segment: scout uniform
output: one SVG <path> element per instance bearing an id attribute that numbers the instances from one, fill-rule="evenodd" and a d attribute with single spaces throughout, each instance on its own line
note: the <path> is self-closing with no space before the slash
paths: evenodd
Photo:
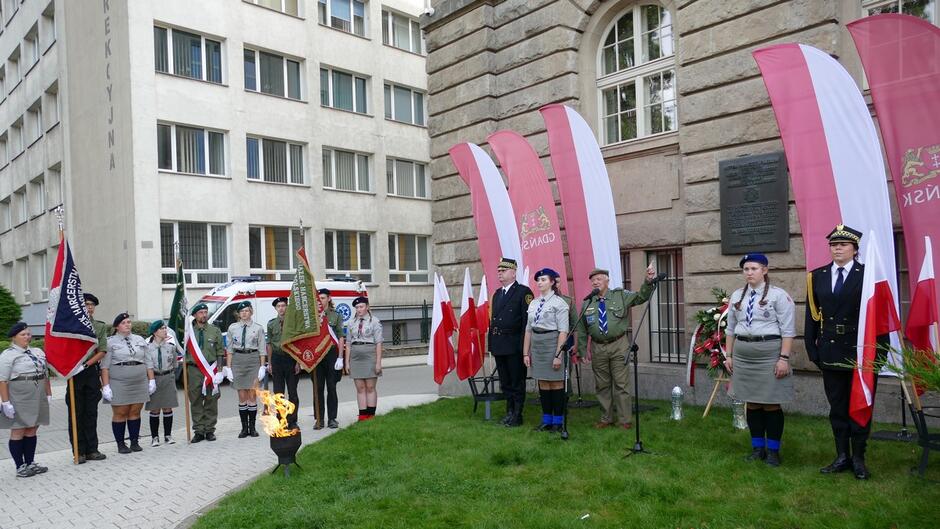
<path id="1" fill-rule="evenodd" d="M 631 424 L 631 399 L 628 389 L 628 367 L 625 362 L 625 357 L 629 344 L 627 333 L 630 324 L 629 307 L 647 302 L 653 290 L 651 283 L 646 281 L 638 292 L 631 292 L 618 288 L 610 289 L 598 296 L 594 296 L 583 305 L 584 318 L 577 328 L 578 343 L 586 347 L 588 337 L 592 343 L 592 367 L 596 382 L 596 391 L 602 414 L 598 427 L 607 426 L 613 422 L 615 406 L 622 425 L 628 428 Z M 607 270 L 595 269 L 589 275 L 589 279 L 598 274 L 610 275 Z"/>
<path id="2" fill-rule="evenodd" d="M 161 410 L 171 409 L 163 412 L 165 442 L 169 444 L 173 443 L 171 435 L 172 431 L 173 413 L 172 409 L 178 406 L 176 387 L 176 381 L 177 351 L 176 346 L 167 339 L 158 344 L 152 338 L 155 332 L 165 327 L 165 323 L 160 319 L 151 324 L 149 330 L 151 337 L 147 350 L 152 365 L 156 382 L 156 390 L 151 396 L 145 407 L 150 412 L 151 446 L 157 446 L 161 443 L 158 435 Z"/>
<path id="3" fill-rule="evenodd" d="M 46 374 L 47 367 L 45 354 L 41 349 L 29 347 L 25 348 L 12 344 L 0 354 L 0 382 L 6 387 L 8 394 L 7 401 L 3 402 L 0 417 L 0 429 L 18 430 L 31 428 L 49 424 L 48 380 Z M 47 467 L 41 466 L 34 462 L 34 457 L 38 438 L 34 435 L 17 440 L 9 439 L 9 449 L 16 468 L 16 477 L 28 477 L 48 471 Z M 12 338 L 28 327 L 23 321 L 12 325 L 7 337 Z"/>
<path id="4" fill-rule="evenodd" d="M 194 435 L 191 442 L 195 443 L 203 440 L 216 441 L 214 433 L 218 417 L 218 405 L 219 393 L 215 391 L 213 381 L 206 379 L 196 364 L 187 348 L 186 357 L 186 362 L 192 420 Z M 196 342 L 199 346 L 203 356 L 210 365 L 224 358 L 223 338 L 220 330 L 215 325 L 207 324 L 201 325 L 193 320 L 193 332 Z M 207 304 L 199 303 L 191 309 L 192 316 L 201 310 L 208 310 Z"/>
<path id="5" fill-rule="evenodd" d="M 530 334 L 530 344 L 529 353 L 532 378 L 541 381 L 563 381 L 565 377 L 564 369 L 554 370 L 553 363 L 556 358 L 560 358 L 559 341 L 559 333 L 569 333 L 570 318 L 569 301 L 552 290 L 534 299 L 527 307 L 527 317 L 526 332 Z M 565 389 L 544 389 L 540 386 L 539 390 L 543 413 L 542 423 L 538 429 L 544 431 L 560 430 L 563 420 Z M 536 281 L 543 275 L 558 281 L 559 273 L 546 267 L 535 274 Z"/>
<path id="6" fill-rule="evenodd" d="M 336 387 L 342 376 L 342 372 L 335 369 L 339 351 L 337 347 L 333 345 L 315 369 L 317 397 L 318 416 L 320 420 L 314 428 L 319 429 L 323 427 L 324 404 L 324 388 L 326 392 L 326 408 L 328 420 L 327 425 L 331 428 L 338 428 L 337 416 L 338 412 L 338 399 Z M 323 307 L 326 311 L 328 322 L 337 338 L 341 342 L 344 336 L 343 317 L 331 307 Z M 332 295 L 328 289 L 320 289 L 317 294 Z"/>
<path id="7" fill-rule="evenodd" d="M 149 372 L 154 368 L 147 352 L 148 344 L 143 338 L 132 333 L 125 335 L 118 333 L 108 338 L 108 351 L 101 363 L 101 369 L 108 371 L 109 382 L 104 392 L 106 400 L 110 400 L 112 406 L 142 404 L 148 401 L 151 392 Z M 112 430 L 120 453 L 124 454 L 142 451 L 138 441 L 141 423 L 141 418 L 119 421 L 112 420 Z M 114 320 L 113 327 L 117 328 L 119 324 L 129 318 L 128 313 L 121 313 Z M 125 427 L 130 444 L 129 449 L 124 441 Z"/>
<path id="8" fill-rule="evenodd" d="M 375 368 L 377 358 L 376 345 L 383 343 L 383 328 L 380 320 L 368 312 L 364 317 L 354 316 L 346 323 L 346 334 L 350 345 L 349 374 L 354 379 L 362 379 L 375 378 L 382 375 L 376 373 Z M 362 296 L 354 300 L 353 305 L 368 301 Z"/>
<path id="9" fill-rule="evenodd" d="M 835 441 L 837 456 L 833 463 L 821 469 L 822 474 L 854 470 L 857 479 L 867 479 L 869 475 L 864 456 L 871 424 L 860 425 L 850 418 L 848 408 L 850 399 L 853 371 L 837 364 L 849 364 L 856 360 L 858 327 L 864 272 L 864 265 L 853 260 L 841 267 L 832 262 L 807 274 L 807 300 L 804 333 L 804 340 L 809 359 L 819 367 L 822 373 L 825 393 L 830 406 L 829 418 Z M 854 245 L 857 251 L 862 233 L 840 224 L 827 236 L 829 243 L 848 242 Z M 875 376 L 875 386 L 871 387 L 873 400 L 878 380 Z"/>
<path id="10" fill-rule="evenodd" d="M 488 333 L 488 347 L 495 360 L 501 389 L 506 398 L 507 414 L 501 421 L 505 426 L 520 426 L 523 421 L 523 412 L 525 393 L 526 368 L 523 361 L 522 352 L 528 305 L 534 297 L 532 291 L 526 286 L 513 282 L 512 284 L 498 288 L 493 295 L 491 305 L 491 318 Z M 503 257 L 497 268 L 517 270 L 517 261 Z"/>
<path id="11" fill-rule="evenodd" d="M 287 393 L 289 401 L 295 404 L 295 411 L 287 417 L 289 429 L 295 428 L 297 421 L 297 412 L 300 407 L 299 397 L 297 389 L 299 375 L 295 374 L 296 360 L 281 348 L 281 344 L 283 329 L 283 317 L 277 316 L 267 322 L 267 342 L 271 351 L 269 360 L 270 362 L 274 393 Z M 276 307 L 278 303 L 287 303 L 289 298 L 279 297 L 272 301 L 272 306 Z"/>
<path id="12" fill-rule="evenodd" d="M 75 416 L 77 424 L 77 441 L 80 464 L 88 460 L 103 460 L 107 457 L 98 451 L 97 421 L 98 413 L 98 407 L 101 397 L 100 362 L 87 367 L 87 360 L 84 369 L 73 376 L 74 396 L 76 404 Z M 98 345 L 92 356 L 106 353 L 109 327 L 105 322 L 98 320 L 92 320 L 92 326 L 98 340 Z M 83 293 L 84 300 L 97 306 L 99 302 L 97 297 L 89 293 Z M 73 444 L 72 414 L 68 413 L 68 432 L 70 443 Z M 65 398 L 66 405 L 70 409 L 72 405 L 72 398 Z"/>
<path id="13" fill-rule="evenodd" d="M 265 345 L 264 329 L 256 322 L 249 320 L 248 322 L 238 321 L 231 324 L 227 331 L 229 360 L 228 364 L 233 376 L 232 385 L 235 390 L 252 390 L 257 388 L 259 383 L 259 368 L 263 363 L 267 353 Z M 242 429 L 238 437 L 243 438 L 249 436 L 258 437 L 255 427 L 257 412 L 257 403 L 253 402 L 239 403 L 239 413 L 242 425 Z M 251 307 L 251 302 L 243 301 L 236 306 L 236 313 Z"/>

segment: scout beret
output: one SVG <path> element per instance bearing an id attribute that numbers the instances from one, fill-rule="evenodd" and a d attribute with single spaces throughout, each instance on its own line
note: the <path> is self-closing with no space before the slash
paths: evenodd
<path id="1" fill-rule="evenodd" d="M 240 311 L 247 308 L 252 308 L 252 305 L 250 301 L 244 300 L 243 300 L 236 305 L 236 311 Z"/>
<path id="2" fill-rule="evenodd" d="M 556 271 L 550 268 L 543 268 L 535 273 L 534 279 L 537 280 L 542 276 L 546 276 L 552 279 L 557 279 L 561 276 Z"/>
<path id="3" fill-rule="evenodd" d="M 99 302 L 98 298 L 94 295 L 90 293 L 83 293 L 83 298 L 85 302 L 91 302 L 93 305 L 98 306 Z"/>
<path id="4" fill-rule="evenodd" d="M 509 258 L 503 257 L 497 266 L 497 268 L 509 269 L 513 269 L 513 270 L 517 269 L 517 264 L 516 260 Z"/>
<path id="5" fill-rule="evenodd" d="M 595 276 L 601 274 L 609 276 L 610 275 L 608 270 L 599 268 L 594 268 L 589 274 L 589 279 L 591 279 Z"/>
<path id="6" fill-rule="evenodd" d="M 358 296 L 360 297 L 356 297 L 353 301 L 352 304 L 354 307 L 359 304 L 364 303 L 368 306 L 369 302 L 368 298 L 362 296 Z"/>
<path id="7" fill-rule="evenodd" d="M 7 334 L 7 338 L 12 338 L 24 330 L 28 328 L 28 325 L 22 321 L 18 321 L 10 328 Z"/>
<path id="8" fill-rule="evenodd" d="M 116 327 L 122 322 L 125 320 L 130 318 L 129 314 L 125 312 L 122 312 L 117 315 L 113 321 L 112 327 Z"/>
<path id="9" fill-rule="evenodd" d="M 739 267 L 742 268 L 748 262 L 752 262 L 760 264 L 768 267 L 769 262 L 767 257 L 763 254 L 759 253 L 746 254 L 746 255 L 742 257 L 739 263 Z"/>
<path id="10" fill-rule="evenodd" d="M 166 326 L 165 322 L 162 320 L 153 321 L 149 327 L 149 335 L 153 335 L 157 331 L 162 328 Z"/>
<path id="11" fill-rule="evenodd" d="M 854 229 L 839 223 L 827 236 L 830 244 L 836 242 L 848 242 L 853 244 L 857 248 L 860 242 L 862 235 L 862 233 Z"/>
<path id="12" fill-rule="evenodd" d="M 204 303 L 200 302 L 193 306 L 191 310 L 191 315 L 195 315 L 198 312 L 202 310 L 208 310 L 208 306 Z"/>
<path id="13" fill-rule="evenodd" d="M 329 289 L 325 288 L 322 288 L 317 291 L 319 295 L 320 294 L 328 296 L 331 296 L 331 292 Z"/>
<path id="14" fill-rule="evenodd" d="M 278 297 L 273 300 L 272 302 L 272 306 L 276 307 L 279 303 L 283 302 L 284 303 L 289 303 L 289 301 L 287 297 Z"/>

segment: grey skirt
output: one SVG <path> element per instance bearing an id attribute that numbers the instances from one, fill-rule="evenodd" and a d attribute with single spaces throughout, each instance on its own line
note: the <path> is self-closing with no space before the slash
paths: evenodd
<path id="1" fill-rule="evenodd" d="M 761 404 L 778 404 L 792 401 L 794 393 L 793 387 L 792 374 L 778 380 L 773 373 L 781 351 L 781 339 L 764 342 L 744 342 L 736 339 L 733 347 L 733 362 L 732 389 L 735 397 L 746 402 Z"/>
<path id="2" fill-rule="evenodd" d="M 10 401 L 15 409 L 14 419 L 10 419 L 0 413 L 0 429 L 13 429 L 30 428 L 41 425 L 49 425 L 49 405 L 46 394 L 46 379 L 36 381 L 26 380 L 13 380 L 8 383 Z"/>
<path id="3" fill-rule="evenodd" d="M 149 400 L 148 388 L 147 365 L 142 363 L 137 365 L 112 365 L 109 369 L 109 382 L 113 395 L 111 405 L 143 404 Z"/>
<path id="4" fill-rule="evenodd" d="M 551 367 L 558 348 L 558 330 L 546 333 L 538 333 L 532 332 L 530 352 L 531 370 L 531 375 L 535 380 L 554 381 L 564 381 L 564 367 L 556 370 Z"/>
<path id="5" fill-rule="evenodd" d="M 146 404 L 145 409 L 150 410 L 159 410 L 163 408 L 173 408 L 178 406 L 178 401 L 175 377 L 175 373 L 171 372 L 163 375 L 158 375 L 155 377 L 157 388 L 155 392 L 150 396 L 150 400 Z"/>
<path id="6" fill-rule="evenodd" d="M 259 385 L 258 372 L 261 365 L 259 356 L 257 352 L 248 352 L 242 353 L 236 352 L 232 354 L 232 370 L 234 377 L 232 384 L 233 388 L 237 390 L 244 390 L 257 389 Z"/>
<path id="7" fill-rule="evenodd" d="M 350 346 L 349 374 L 354 379 L 363 379 L 376 378 L 381 375 L 376 374 L 375 370 L 376 358 L 376 344 L 354 344 Z"/>

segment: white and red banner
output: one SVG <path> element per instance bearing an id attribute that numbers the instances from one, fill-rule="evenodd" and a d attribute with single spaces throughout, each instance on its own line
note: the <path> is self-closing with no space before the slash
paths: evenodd
<path id="1" fill-rule="evenodd" d="M 454 315 L 453 308 L 442 277 L 434 273 L 435 290 L 432 309 L 431 338 L 429 345 L 427 364 L 433 366 L 433 373 L 434 381 L 440 385 L 448 373 L 454 370 L 456 366 L 452 336 L 457 327 L 457 323 Z"/>
<path id="2" fill-rule="evenodd" d="M 483 351 L 480 346 L 479 333 L 476 305 L 473 296 L 469 268 L 465 268 L 464 280 L 461 301 L 457 345 L 457 375 L 459 380 L 464 380 L 475 375 L 482 368 Z"/>
<path id="3" fill-rule="evenodd" d="M 488 350 L 486 341 L 490 322 L 490 301 L 488 292 L 487 281 L 485 273 L 482 278 L 478 297 L 476 299 L 477 304 L 476 309 L 477 312 L 476 319 L 479 334 L 480 350 L 484 353 Z"/>
<path id="4" fill-rule="evenodd" d="M 213 383 L 215 375 L 217 372 L 217 361 L 212 363 L 208 362 L 201 349 L 195 336 L 193 325 L 193 317 L 189 315 L 185 315 L 185 328 L 184 337 L 185 347 L 190 357 L 196 365 L 197 369 L 201 372 L 204 378 L 201 391 L 202 396 L 207 394 L 207 389 L 211 386 L 211 394 L 217 394 L 219 391 L 219 385 Z"/>
<path id="5" fill-rule="evenodd" d="M 44 345 L 47 363 L 59 376 L 70 377 L 80 371 L 79 367 L 96 349 L 98 341 L 90 319 L 85 308 L 80 278 L 74 263 L 67 239 L 60 232 L 60 243 L 50 286 L 45 328 Z"/>
<path id="6" fill-rule="evenodd" d="M 868 82 L 879 125 L 898 204 L 907 254 L 907 261 L 912 268 L 923 257 L 925 236 L 940 240 L 940 125 L 940 28 L 922 19 L 907 15 L 886 14 L 862 18 L 847 25 L 861 59 Z M 911 290 L 915 290 L 915 276 L 911 273 Z M 939 257 L 935 248 L 932 258 Z"/>
<path id="7" fill-rule="evenodd" d="M 891 289 L 886 261 L 881 253 L 879 236 L 873 230 L 867 234 L 868 241 L 865 258 L 865 268 L 858 328 L 856 368 L 854 372 L 850 396 L 849 413 L 852 420 L 863 427 L 868 424 L 872 416 L 875 374 L 872 368 L 879 345 L 877 341 L 877 337 L 899 330 L 900 324 L 894 294 Z"/>
<path id="8" fill-rule="evenodd" d="M 490 157 L 477 145 L 470 143 L 461 143 L 452 147 L 448 152 L 459 174 L 470 190 L 473 216 L 476 228 L 481 261 L 484 271 L 492 284 L 498 284 L 496 268 L 502 256 L 517 260 L 518 270 L 523 270 L 523 259 L 518 230 L 506 186 L 498 170 Z"/>
<path id="9" fill-rule="evenodd" d="M 937 353 L 938 349 L 938 330 L 940 330 L 940 309 L 938 309 L 938 299 L 936 293 L 936 283 L 933 264 L 932 245 L 930 238 L 925 236 L 924 246 L 925 248 L 923 260 L 918 278 L 914 288 L 905 329 L 906 336 L 917 352 Z M 921 389 L 917 388 L 918 394 L 923 393 Z M 932 354 L 929 358 L 936 358 Z"/>
<path id="10" fill-rule="evenodd" d="M 553 194 L 537 154 L 524 137 L 511 130 L 503 130 L 490 135 L 487 139 L 508 179 L 510 200 L 519 231 L 519 239 L 525 264 L 537 270 L 548 267 L 560 273 L 560 289 L 563 294 L 569 289 L 561 235 Z M 527 268 L 520 265 L 518 269 L 523 271 Z M 530 280 L 526 276 L 525 285 Z"/>
<path id="11" fill-rule="evenodd" d="M 594 134 L 583 118 L 571 108 L 560 104 L 551 104 L 540 109 L 547 128 L 551 158 L 563 210 L 569 257 L 574 281 L 574 294 L 580 300 L 592 290 L 587 276 L 594 267 L 610 270 L 610 284 L 615 288 L 623 285 L 619 239 L 615 209 L 607 169 Z"/>

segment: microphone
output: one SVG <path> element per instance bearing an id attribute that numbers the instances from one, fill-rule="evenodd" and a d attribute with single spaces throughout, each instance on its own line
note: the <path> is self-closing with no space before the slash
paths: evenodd
<path id="1" fill-rule="evenodd" d="M 658 275 L 651 280 L 650 281 L 650 285 L 655 284 L 663 280 L 667 277 L 667 273 L 663 272 Z"/>
<path id="2" fill-rule="evenodd" d="M 598 295 L 601 291 L 597 288 L 596 288 L 592 290 L 590 294 L 583 299 L 583 301 L 587 301 Z"/>

